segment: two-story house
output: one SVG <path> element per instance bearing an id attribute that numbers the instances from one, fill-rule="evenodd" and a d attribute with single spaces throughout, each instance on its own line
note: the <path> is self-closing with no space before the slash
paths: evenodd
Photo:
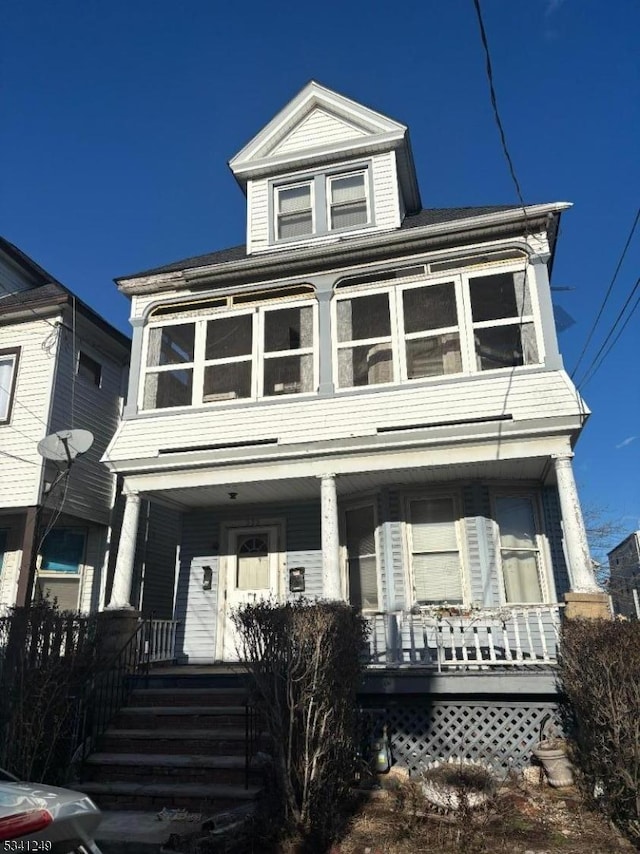
<path id="1" fill-rule="evenodd" d="M 116 280 L 132 304 L 133 346 L 128 398 L 122 421 L 103 459 L 112 472 L 125 478 L 124 532 L 110 598 L 112 607 L 129 605 L 141 497 L 180 511 L 183 524 L 175 579 L 180 661 L 202 663 L 236 659 L 237 643 L 230 615 L 236 605 L 262 597 L 306 596 L 348 600 L 371 620 L 370 661 L 385 671 L 384 691 L 399 690 L 398 673 L 440 673 L 442 691 L 461 692 L 463 672 L 475 678 L 473 692 L 488 694 L 496 688 L 481 680 L 492 668 L 504 677 L 553 662 L 560 607 L 566 593 L 587 597 L 596 590 L 572 468 L 573 449 L 588 411 L 563 368 L 553 317 L 549 280 L 564 202 L 444 209 L 422 208 L 407 127 L 312 81 L 229 162 L 247 201 L 246 243 Z M 533 676 L 510 678 L 508 690 L 535 693 Z M 447 673 L 461 676 L 457 683 L 442 681 Z M 554 692 L 551 675 L 543 691 Z"/>
<path id="2" fill-rule="evenodd" d="M 0 237 L 0 608 L 25 603 L 33 597 L 47 595 L 58 600 L 59 608 L 87 612 L 98 609 L 105 596 L 106 574 L 103 570 L 110 547 L 116 479 L 100 462 L 120 418 L 128 368 L 130 341 L 14 245 Z M 37 447 L 43 438 L 57 433 L 68 438 L 72 429 L 89 431 L 94 439 L 89 450 L 71 448 L 70 461 L 45 459 Z"/>

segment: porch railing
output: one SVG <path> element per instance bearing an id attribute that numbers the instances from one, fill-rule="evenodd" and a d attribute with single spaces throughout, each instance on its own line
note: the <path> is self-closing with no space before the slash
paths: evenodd
<path id="1" fill-rule="evenodd" d="M 441 672 L 451 670 L 475 670 L 493 668 L 551 665 L 557 663 L 557 649 L 559 636 L 561 604 L 538 604 L 455 613 L 455 609 L 443 613 L 428 609 L 414 611 L 380 612 L 368 615 L 370 630 L 367 653 L 369 665 L 426 667 Z"/>
<path id="2" fill-rule="evenodd" d="M 173 620 L 151 618 L 148 622 L 148 630 L 145 637 L 145 643 L 148 644 L 148 660 L 150 664 L 173 661 L 175 660 L 176 638 L 179 621 Z"/>

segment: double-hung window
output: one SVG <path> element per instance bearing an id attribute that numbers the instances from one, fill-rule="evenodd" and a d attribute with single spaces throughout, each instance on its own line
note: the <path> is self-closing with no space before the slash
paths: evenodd
<path id="1" fill-rule="evenodd" d="M 328 202 L 329 206 L 328 223 L 329 230 L 345 229 L 367 224 L 369 219 L 368 210 L 366 173 L 363 171 L 332 176 L 328 177 Z"/>
<path id="2" fill-rule="evenodd" d="M 337 314 L 338 380 L 340 388 L 393 382 L 394 372 L 391 302 L 392 296 L 388 291 L 361 295 L 357 294 L 340 299 L 337 303 Z"/>
<path id="3" fill-rule="evenodd" d="M 0 351 L 0 424 L 6 423 L 10 420 L 15 387 L 19 354 L 19 349 L 6 349 Z"/>
<path id="4" fill-rule="evenodd" d="M 279 240 L 306 236 L 314 233 L 314 190 L 312 180 L 307 182 L 276 188 L 276 200 L 277 214 L 276 235 Z"/>
<path id="5" fill-rule="evenodd" d="M 509 603 L 534 603 L 544 601 L 541 571 L 541 558 L 538 540 L 535 509 L 533 496 L 512 496 L 495 497 L 495 514 L 499 532 L 501 560 L 505 599 Z"/>
<path id="6" fill-rule="evenodd" d="M 410 499 L 408 503 L 408 537 L 414 600 L 418 605 L 429 605 L 441 603 L 459 603 L 463 602 L 462 559 L 458 530 L 459 513 L 455 495 L 438 495 L 429 497 Z"/>
<path id="7" fill-rule="evenodd" d="M 404 335 L 404 375 L 408 380 L 426 377 L 462 372 L 461 344 L 458 323 L 458 296 L 455 282 L 443 282 L 407 288 L 402 291 L 402 309 L 401 318 Z"/>
<path id="8" fill-rule="evenodd" d="M 208 312 L 188 323 L 175 322 L 149 327 L 143 405 L 145 410 L 314 392 L 316 388 L 316 313 L 314 300 L 306 299 L 304 303 L 297 301 L 275 305 L 248 305 L 240 300 L 237 311 Z"/>

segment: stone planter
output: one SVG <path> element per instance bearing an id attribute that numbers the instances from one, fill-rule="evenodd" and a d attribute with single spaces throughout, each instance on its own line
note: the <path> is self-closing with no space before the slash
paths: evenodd
<path id="1" fill-rule="evenodd" d="M 573 785 L 573 774 L 571 764 L 567 756 L 566 743 L 560 739 L 540 741 L 533 751 L 533 756 L 543 765 L 549 784 L 554 787 L 564 787 Z"/>

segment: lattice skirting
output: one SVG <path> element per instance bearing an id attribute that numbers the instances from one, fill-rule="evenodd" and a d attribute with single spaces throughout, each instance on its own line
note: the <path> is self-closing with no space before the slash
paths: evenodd
<path id="1" fill-rule="evenodd" d="M 438 759 L 458 758 L 483 762 L 497 770 L 519 770 L 529 764 L 534 743 L 539 740 L 541 727 L 547 718 L 544 735 L 549 736 L 562 733 L 557 703 L 552 701 L 544 702 L 437 700 L 428 703 L 399 699 L 383 708 L 362 708 L 364 736 L 366 742 L 379 737 L 386 722 L 394 761 L 408 767 L 415 773 L 432 761 Z"/>

